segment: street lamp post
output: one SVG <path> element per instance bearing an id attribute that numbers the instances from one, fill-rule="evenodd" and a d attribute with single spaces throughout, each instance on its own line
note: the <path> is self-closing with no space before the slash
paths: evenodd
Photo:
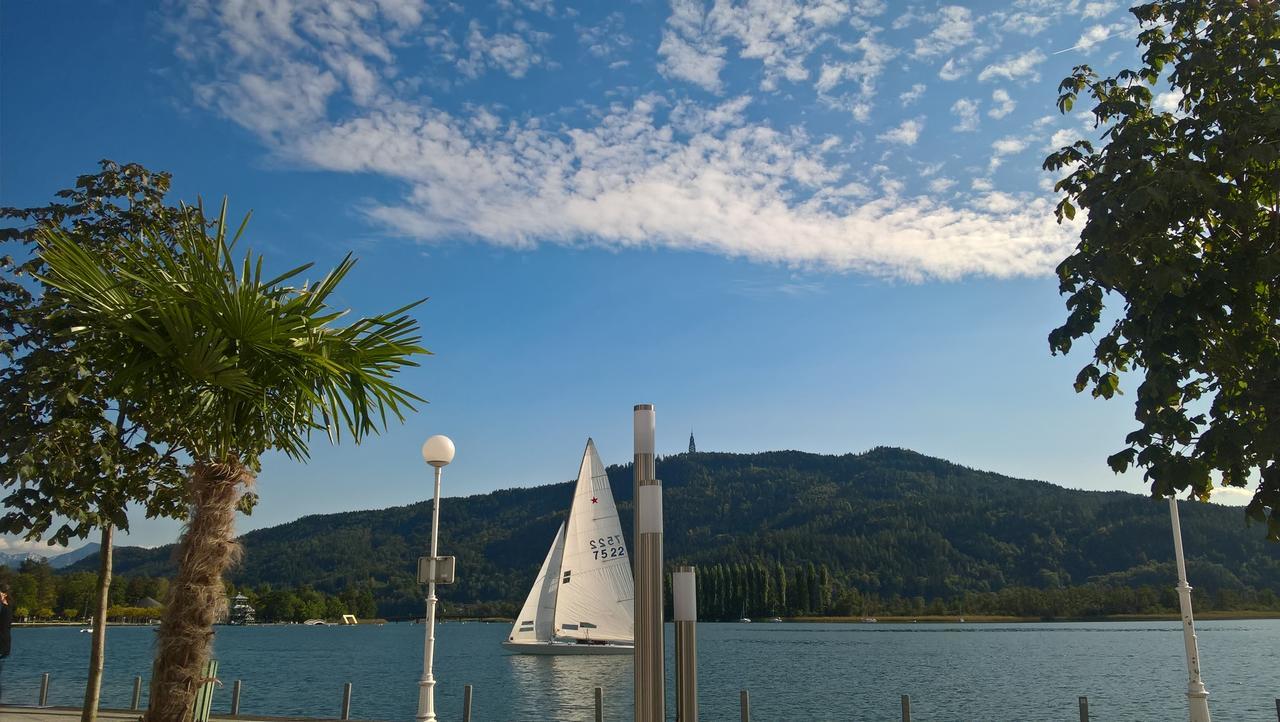
<path id="1" fill-rule="evenodd" d="M 426 632 L 424 647 L 424 671 L 419 683 L 419 695 L 417 719 L 424 722 L 435 722 L 433 662 L 435 640 L 434 631 L 436 604 L 436 582 L 434 574 L 428 584 Z M 442 468 L 453 460 L 455 449 L 453 442 L 447 436 L 435 435 L 426 440 L 422 447 L 423 460 L 434 468 L 434 501 L 433 505 L 430 555 L 433 561 L 438 558 L 438 530 Z"/>
<path id="2" fill-rule="evenodd" d="M 1170 496 L 1169 501 L 1178 578 L 1177 593 L 1178 593 L 1183 624 L 1184 645 L 1188 668 L 1188 684 L 1187 693 L 1190 722 L 1211 722 L 1207 699 L 1208 695 L 1201 678 L 1197 643 L 1191 601 L 1191 587 L 1187 580 L 1180 525 L 1180 520 L 1176 497 Z"/>

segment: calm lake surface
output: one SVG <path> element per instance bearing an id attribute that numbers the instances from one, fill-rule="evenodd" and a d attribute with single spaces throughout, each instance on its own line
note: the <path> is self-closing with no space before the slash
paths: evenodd
<path id="1" fill-rule="evenodd" d="M 700 718 L 706 721 L 738 721 L 738 689 L 750 690 L 753 719 L 770 722 L 805 720 L 900 721 L 899 695 L 911 694 L 915 720 L 1078 721 L 1077 696 L 1088 695 L 1093 718 L 1100 720 L 1174 721 L 1186 719 L 1184 657 L 1178 622 L 1149 623 L 979 624 L 701 624 L 698 629 Z M 241 714 L 338 716 L 343 682 L 353 682 L 352 718 L 368 720 L 412 720 L 416 709 L 417 681 L 421 673 L 424 626 L 407 623 L 356 627 L 261 626 L 217 628 L 216 654 L 225 686 L 215 694 L 214 713 L 229 711 L 232 680 L 243 679 Z M 460 720 L 463 684 L 474 685 L 473 720 L 501 722 L 592 719 L 594 686 L 604 687 L 607 720 L 631 720 L 631 658 L 509 656 L 498 645 L 510 628 L 507 624 L 445 623 L 437 627 L 437 712 L 442 720 Z M 1214 718 L 1232 722 L 1274 722 L 1280 689 L 1280 620 L 1203 622 L 1198 627 L 1203 669 Z M 81 704 L 90 636 L 72 628 L 15 628 L 12 657 L 5 663 L 1 702 L 34 704 L 42 672 L 51 672 L 50 704 Z M 154 630 L 143 626 L 110 629 L 103 695 L 104 707 L 128 707 L 134 675 L 149 676 Z M 671 628 L 668 624 L 668 656 L 673 652 Z"/>

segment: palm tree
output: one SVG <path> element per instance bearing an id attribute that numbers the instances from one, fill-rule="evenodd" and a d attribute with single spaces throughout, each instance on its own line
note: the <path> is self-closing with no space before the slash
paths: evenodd
<path id="1" fill-rule="evenodd" d="M 239 265 L 232 254 L 249 218 L 228 238 L 225 200 L 217 221 L 207 224 L 200 208 L 174 230 L 155 227 L 121 241 L 111 265 L 56 228 L 42 233 L 39 244 L 48 269 L 41 279 L 65 295 L 73 333 L 95 367 L 110 370 L 122 393 L 132 394 L 134 413 L 151 442 L 179 451 L 191 460 L 185 492 L 191 513 L 178 545 L 178 567 L 159 630 L 146 722 L 183 722 L 188 719 L 209 653 L 213 624 L 226 605 L 222 577 L 240 553 L 234 538 L 234 514 L 266 451 L 276 450 L 302 461 L 308 456 L 311 432 L 323 431 L 335 444 L 345 430 L 355 442 L 385 427 L 389 413 L 401 421 L 419 397 L 392 382 L 396 372 L 427 351 L 418 345 L 418 325 L 406 312 L 418 303 L 341 326 L 336 322 L 347 313 L 328 306 L 330 296 L 355 263 L 350 254 L 316 284 L 284 285 L 310 268 L 310 263 L 273 278 L 263 278 L 261 257 L 247 252 Z"/>

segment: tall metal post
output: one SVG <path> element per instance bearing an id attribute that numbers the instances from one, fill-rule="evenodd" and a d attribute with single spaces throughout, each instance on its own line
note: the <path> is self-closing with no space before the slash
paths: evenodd
<path id="1" fill-rule="evenodd" d="M 691 566 L 680 566 L 672 575 L 673 614 L 675 629 L 676 661 L 677 722 L 698 722 L 697 684 L 696 606 L 696 569 Z"/>
<path id="2" fill-rule="evenodd" d="M 664 722 L 665 716 L 664 628 L 663 623 L 663 547 L 662 486 L 656 478 L 654 460 L 655 410 L 652 404 L 635 405 L 633 415 L 635 516 L 634 565 L 635 588 L 634 611 L 634 722 Z"/>
<path id="3" fill-rule="evenodd" d="M 1211 722 L 1207 700 L 1208 694 L 1201 679 L 1198 649 L 1194 625 L 1191 597 L 1191 587 L 1188 583 L 1186 575 L 1179 514 L 1176 497 L 1170 496 L 1169 501 L 1178 578 L 1177 588 L 1183 624 L 1184 645 L 1188 668 L 1188 685 L 1187 692 L 1190 722 Z"/>
<path id="4" fill-rule="evenodd" d="M 436 585 L 434 579 L 428 583 L 426 636 L 424 646 L 424 671 L 419 683 L 419 699 L 417 719 L 426 722 L 435 722 L 436 718 L 434 707 L 434 693 L 435 679 L 433 675 L 433 660 L 435 639 L 434 628 L 437 598 L 436 593 Z M 438 535 L 442 466 L 434 466 L 434 496 L 431 543 L 431 556 L 434 560 L 438 554 Z"/>

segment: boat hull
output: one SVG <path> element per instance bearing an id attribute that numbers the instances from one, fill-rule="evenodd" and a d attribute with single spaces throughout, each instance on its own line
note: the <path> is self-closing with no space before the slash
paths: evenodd
<path id="1" fill-rule="evenodd" d="M 632 655 L 635 648 L 631 645 L 611 644 L 587 644 L 552 642 L 517 642 L 503 641 L 502 646 L 510 651 L 519 654 L 549 655 Z"/>

